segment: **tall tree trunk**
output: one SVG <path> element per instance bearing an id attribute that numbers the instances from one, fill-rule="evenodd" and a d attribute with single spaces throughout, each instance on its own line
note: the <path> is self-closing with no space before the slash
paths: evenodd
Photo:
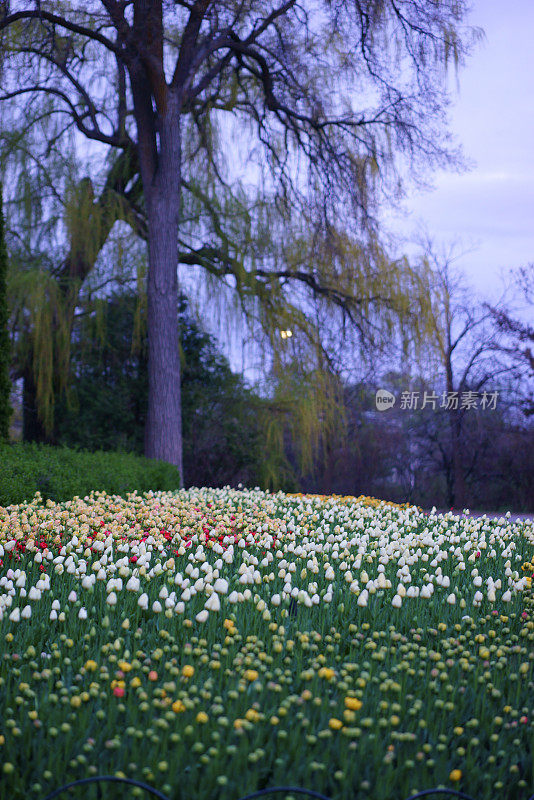
<path id="1" fill-rule="evenodd" d="M 181 402 L 178 314 L 178 283 L 177 278 L 181 172 L 181 131 L 178 98 L 170 97 L 165 116 L 160 114 L 159 123 L 160 146 L 157 169 L 149 187 L 145 186 L 148 214 L 148 280 L 147 291 L 148 369 L 149 380 L 147 421 L 145 437 L 146 457 L 161 459 L 178 467 L 183 481 Z"/>
<path id="2" fill-rule="evenodd" d="M 28 442 L 51 443 L 51 438 L 47 436 L 42 422 L 38 414 L 37 401 L 37 393 L 32 366 L 32 359 L 29 359 L 29 366 L 24 370 L 23 379 L 23 441 Z"/>

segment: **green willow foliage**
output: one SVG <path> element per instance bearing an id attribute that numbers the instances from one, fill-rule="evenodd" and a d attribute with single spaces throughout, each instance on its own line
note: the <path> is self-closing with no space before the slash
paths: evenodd
<path id="1" fill-rule="evenodd" d="M 9 377 L 10 355 L 10 343 L 8 331 L 7 277 L 7 252 L 4 237 L 4 222 L 2 206 L 2 187 L 0 183 L 0 440 L 7 440 L 9 435 L 9 423 L 12 411 L 10 403 L 11 382 Z"/>

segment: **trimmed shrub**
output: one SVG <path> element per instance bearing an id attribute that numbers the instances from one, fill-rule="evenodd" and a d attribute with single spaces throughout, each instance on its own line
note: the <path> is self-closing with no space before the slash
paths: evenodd
<path id="1" fill-rule="evenodd" d="M 106 452 L 89 452 L 32 443 L 0 443 L 0 506 L 6 506 L 31 500 L 36 492 L 40 492 L 44 500 L 65 501 L 75 496 L 84 497 L 92 491 L 104 491 L 110 494 L 124 495 L 129 492 L 161 491 L 172 491 L 180 488 L 180 476 L 177 468 L 167 463 L 128 453 Z"/>

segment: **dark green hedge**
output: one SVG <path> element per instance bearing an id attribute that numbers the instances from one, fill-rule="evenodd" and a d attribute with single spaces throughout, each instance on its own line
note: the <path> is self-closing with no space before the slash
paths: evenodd
<path id="1" fill-rule="evenodd" d="M 176 490 L 181 486 L 178 468 L 161 461 L 151 460 L 133 454 L 113 452 L 88 452 L 37 444 L 0 444 L 0 506 L 6 506 L 31 500 L 38 490 L 45 500 L 65 501 L 75 496 L 84 497 L 93 490 L 122 495 L 135 490 L 139 491 Z"/>

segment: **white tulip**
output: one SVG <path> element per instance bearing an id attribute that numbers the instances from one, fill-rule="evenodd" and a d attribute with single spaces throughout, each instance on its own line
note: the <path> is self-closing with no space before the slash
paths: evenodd
<path id="1" fill-rule="evenodd" d="M 229 585 L 227 580 L 223 578 L 218 578 L 213 585 L 214 591 L 218 593 L 225 594 L 228 592 Z"/>
<path id="2" fill-rule="evenodd" d="M 451 593 L 447 598 L 447 603 L 451 605 L 454 605 L 456 602 L 456 597 L 454 593 Z"/>
<path id="3" fill-rule="evenodd" d="M 209 611 L 213 611 L 218 612 L 220 609 L 220 602 L 218 594 L 214 591 L 210 596 L 205 603 L 205 608 L 209 610 Z"/>
<path id="4" fill-rule="evenodd" d="M 359 596 L 357 602 L 358 606 L 363 607 L 367 606 L 368 598 L 368 593 L 367 589 L 364 589 Z"/>
<path id="5" fill-rule="evenodd" d="M 136 591 L 139 591 L 140 586 L 140 582 L 138 578 L 136 576 L 132 576 L 128 581 L 126 585 L 126 590 L 138 592 Z"/>
<path id="6" fill-rule="evenodd" d="M 397 594 L 392 598 L 392 603 L 393 607 L 398 608 L 402 607 L 402 597 L 398 594 Z"/>
<path id="7" fill-rule="evenodd" d="M 203 609 L 197 614 L 195 618 L 199 623 L 203 623 L 208 619 L 209 613 L 206 609 Z"/>
<path id="8" fill-rule="evenodd" d="M 88 617 L 87 610 L 84 608 L 86 607 L 81 607 L 78 613 L 78 618 L 82 620 L 88 619 L 86 618 Z"/>
<path id="9" fill-rule="evenodd" d="M 20 610 L 17 606 L 9 615 L 9 619 L 14 622 L 19 622 L 20 620 Z"/>
<path id="10" fill-rule="evenodd" d="M 146 610 L 148 607 L 148 600 L 149 602 L 148 595 L 145 593 L 141 594 L 141 595 L 138 600 L 138 604 L 142 609 Z"/>

